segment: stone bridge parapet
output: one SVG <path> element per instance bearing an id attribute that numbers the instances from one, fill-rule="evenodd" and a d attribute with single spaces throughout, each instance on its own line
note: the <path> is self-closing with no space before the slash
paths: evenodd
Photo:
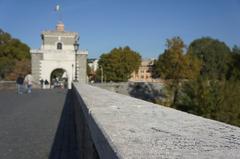
<path id="1" fill-rule="evenodd" d="M 77 135 L 80 152 L 83 158 L 100 158 L 104 159 L 109 158 L 139 159 L 172 158 L 240 158 L 240 128 L 200 117 L 165 107 L 153 104 L 148 102 L 112 92 L 88 85 L 82 84 L 74 83 L 73 90 L 74 99 L 75 115 L 77 130 Z"/>

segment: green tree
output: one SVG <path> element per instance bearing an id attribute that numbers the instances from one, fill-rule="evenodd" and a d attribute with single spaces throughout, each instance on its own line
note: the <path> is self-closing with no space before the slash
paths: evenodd
<path id="1" fill-rule="evenodd" d="M 227 79 L 229 79 L 240 80 L 240 47 L 239 47 L 235 45 L 232 50 L 231 55 L 231 60 L 229 64 L 227 75 Z"/>
<path id="2" fill-rule="evenodd" d="M 166 96 L 169 96 L 172 100 L 171 107 L 208 118 L 224 122 L 235 125 L 240 126 L 240 111 L 239 107 L 240 99 L 240 48 L 235 45 L 231 51 L 226 44 L 217 40 L 210 38 L 203 38 L 195 40 L 190 44 L 186 54 L 184 53 L 185 49 L 184 42 L 178 37 L 176 37 L 167 41 L 167 48 L 162 55 L 159 56 L 159 59 L 154 62 L 154 77 L 158 77 L 169 80 L 166 81 Z M 163 102 L 168 102 L 170 100 L 164 100 Z"/>
<path id="3" fill-rule="evenodd" d="M 227 80 L 222 84 L 221 93 L 222 99 L 223 99 L 219 106 L 219 108 L 217 112 L 215 114 L 214 119 L 227 123 L 238 126 L 240 126 L 240 111 L 239 107 L 240 99 L 240 81 L 232 80 Z"/>
<path id="4" fill-rule="evenodd" d="M 159 55 L 159 56 L 158 60 L 155 60 L 153 68 L 153 77 L 158 78 L 158 77 L 166 79 L 178 79 L 176 80 L 185 79 L 194 79 L 198 77 L 200 66 L 201 65 L 199 60 L 192 54 L 185 54 L 184 49 L 185 51 L 185 45 L 183 41 L 180 37 L 175 37 L 171 39 L 167 39 L 166 45 L 167 49 L 165 50 L 163 54 Z"/>
<path id="5" fill-rule="evenodd" d="M 6 78 L 9 72 L 10 73 L 12 71 L 14 67 L 13 66 L 15 65 L 15 61 L 9 58 L 3 56 L 1 57 L 0 55 L 0 80 L 2 79 L 6 79 Z"/>
<path id="6" fill-rule="evenodd" d="M 125 48 L 119 47 L 121 48 L 115 48 L 108 53 L 102 54 L 100 58 L 98 63 L 100 67 L 102 67 L 104 79 L 107 81 L 112 81 L 117 82 L 126 81 L 131 77 L 131 73 L 134 73 L 132 72 L 137 71 L 141 63 L 141 58 L 140 54 L 130 49 L 130 47 L 123 47 Z M 97 72 L 97 79 L 100 79 L 101 75 L 101 69 L 98 69 Z"/>
<path id="7" fill-rule="evenodd" d="M 184 78 L 185 76 L 183 72 L 184 72 L 185 63 L 184 54 L 184 48 L 185 46 L 183 41 L 179 37 L 175 37 L 171 39 L 167 39 L 166 45 L 167 49 L 165 50 L 163 54 L 160 55 L 157 61 L 156 60 L 153 69 L 154 77 L 160 77 L 166 79 L 175 79 Z"/>
<path id="8" fill-rule="evenodd" d="M 171 39 L 167 39 L 166 45 L 167 49 L 165 50 L 163 54 L 160 55 L 157 61 L 155 61 L 153 68 L 153 77 L 159 77 L 165 79 L 170 79 L 169 86 L 173 93 L 172 98 L 172 106 L 174 107 L 175 103 L 176 103 L 180 87 L 180 82 L 184 79 L 193 79 L 197 77 L 199 72 L 200 67 L 200 63 L 198 59 L 190 54 L 186 55 L 185 55 L 184 51 L 185 47 L 183 40 L 179 37 L 175 37 Z"/>
<path id="9" fill-rule="evenodd" d="M 178 99 L 176 106 L 176 110 L 177 109 L 187 112 L 205 117 L 216 120 L 235 125 L 240 126 L 240 111 L 239 106 L 240 100 L 239 96 L 240 92 L 240 81 L 235 81 L 221 80 L 223 81 L 215 80 L 210 80 L 202 78 L 198 78 L 197 80 L 188 81 L 184 83 L 181 90 L 181 94 Z"/>
<path id="10" fill-rule="evenodd" d="M 16 76 L 12 72 L 17 69 L 18 69 L 20 63 L 24 64 L 20 61 L 24 61 L 27 59 L 29 62 L 30 58 L 29 47 L 25 44 L 20 41 L 20 40 L 10 37 L 12 36 L 8 33 L 7 33 L 0 29 L 0 75 L 1 79 L 4 79 L 15 80 Z M 23 70 L 23 72 L 19 72 L 17 73 L 21 73 L 28 72 L 24 70 L 30 70 L 28 69 L 31 67 L 27 66 Z"/>
<path id="11" fill-rule="evenodd" d="M 188 81 L 184 83 L 181 90 L 181 94 L 178 99 L 178 101 L 176 104 L 176 108 L 180 110 L 210 118 L 214 118 L 214 116 L 219 107 L 222 100 L 220 82 L 218 81 L 210 81 L 201 77 L 196 80 Z"/>
<path id="12" fill-rule="evenodd" d="M 215 39 L 213 39 L 209 37 L 203 37 L 192 42 L 189 47 L 188 52 L 189 53 L 195 56 L 201 60 L 202 62 L 201 71 L 201 75 L 204 76 L 208 77 L 210 79 L 225 79 L 230 61 L 230 54 L 231 50 L 229 48 L 225 43 Z"/>

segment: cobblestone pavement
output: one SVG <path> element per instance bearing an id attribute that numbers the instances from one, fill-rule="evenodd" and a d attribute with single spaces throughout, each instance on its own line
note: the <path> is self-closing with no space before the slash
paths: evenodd
<path id="1" fill-rule="evenodd" d="M 69 141 L 65 141 L 68 136 L 72 136 L 70 145 L 74 145 L 75 145 L 74 132 L 73 109 L 66 107 L 70 101 L 65 99 L 67 94 L 67 90 L 54 89 L 56 90 L 35 90 L 30 94 L 26 94 L 18 95 L 15 90 L 0 91 L 0 159 L 29 159 L 62 158 L 69 158 L 65 152 L 72 152 L 69 148 Z M 71 158 L 75 158 L 77 156 L 71 154 Z M 77 148 L 72 146 L 72 150 Z M 60 157 L 61 155 L 66 157 Z M 66 148 L 66 143 L 68 144 Z"/>

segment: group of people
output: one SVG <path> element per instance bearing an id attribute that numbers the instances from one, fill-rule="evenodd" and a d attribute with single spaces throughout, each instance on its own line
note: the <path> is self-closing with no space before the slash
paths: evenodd
<path id="1" fill-rule="evenodd" d="M 41 90 L 42 89 L 48 89 L 49 87 L 49 83 L 47 79 L 46 80 L 40 79 Z"/>
<path id="2" fill-rule="evenodd" d="M 20 73 L 16 80 L 17 88 L 17 93 L 20 94 L 26 93 L 30 93 L 32 92 L 33 78 L 31 74 L 27 74 L 25 77 L 21 74 Z M 67 88 L 67 79 L 66 79 L 62 82 L 61 80 L 60 82 L 58 78 L 54 78 L 51 83 L 53 84 L 51 86 L 47 79 L 45 80 L 41 79 L 39 80 L 41 88 L 41 89 L 58 88 Z"/>
<path id="3" fill-rule="evenodd" d="M 17 86 L 17 90 L 18 94 L 22 94 L 26 92 L 27 93 L 31 93 L 32 91 L 32 84 L 33 78 L 31 74 L 27 74 L 25 77 L 21 74 L 20 74 L 17 79 L 16 82 Z"/>

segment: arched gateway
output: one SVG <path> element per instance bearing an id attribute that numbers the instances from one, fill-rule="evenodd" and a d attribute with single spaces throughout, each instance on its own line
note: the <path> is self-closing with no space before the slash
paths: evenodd
<path id="1" fill-rule="evenodd" d="M 39 83 L 40 80 L 46 80 L 53 84 L 53 79 L 52 74 L 54 70 L 60 69 L 64 70 L 65 73 L 63 78 L 67 81 L 67 85 L 70 90 L 71 88 L 71 83 L 73 80 L 77 81 L 81 83 L 86 83 L 87 79 L 86 70 L 87 63 L 87 59 L 88 51 L 78 51 L 78 41 L 79 37 L 76 32 L 68 32 L 64 31 L 64 24 L 60 22 L 56 25 L 56 30 L 52 31 L 45 31 L 41 33 L 42 44 L 40 49 L 31 49 L 32 67 L 32 73 L 35 83 Z"/>

